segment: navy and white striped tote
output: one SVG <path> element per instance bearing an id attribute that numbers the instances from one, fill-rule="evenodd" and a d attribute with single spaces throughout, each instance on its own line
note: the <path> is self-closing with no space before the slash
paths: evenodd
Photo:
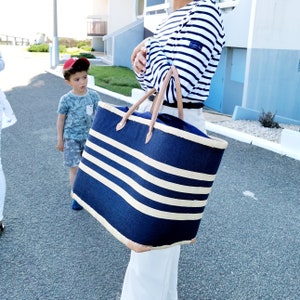
<path id="1" fill-rule="evenodd" d="M 209 137 L 193 126 L 174 116 L 158 113 L 155 107 L 152 114 L 134 112 L 138 104 L 129 109 L 125 107 L 117 107 L 100 102 L 85 148 L 73 188 L 73 198 L 81 205 L 121 242 L 127 245 L 129 240 L 144 245 L 149 245 L 155 248 L 161 248 L 173 245 L 190 243 L 196 236 L 207 200 L 213 184 L 224 151 L 227 146 L 227 142 L 220 139 Z M 161 98 L 154 104 L 159 107 Z"/>

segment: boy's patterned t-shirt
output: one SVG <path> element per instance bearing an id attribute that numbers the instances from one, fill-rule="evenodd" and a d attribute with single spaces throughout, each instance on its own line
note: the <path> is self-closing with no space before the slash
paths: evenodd
<path id="1" fill-rule="evenodd" d="M 82 96 L 75 95 L 71 91 L 63 96 L 61 97 L 58 108 L 58 114 L 65 114 L 66 116 L 64 127 L 64 139 L 82 140 L 86 140 L 88 136 L 89 129 L 91 128 L 92 124 L 100 99 L 99 94 L 95 91 L 88 89 L 86 94 Z"/>

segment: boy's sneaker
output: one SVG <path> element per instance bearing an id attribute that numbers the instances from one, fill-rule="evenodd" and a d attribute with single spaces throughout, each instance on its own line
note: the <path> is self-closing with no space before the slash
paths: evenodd
<path id="1" fill-rule="evenodd" d="M 82 206 L 77 203 L 78 202 L 73 199 L 72 201 L 72 205 L 71 206 L 73 210 L 81 210 L 84 208 Z"/>
<path id="2" fill-rule="evenodd" d="M 0 235 L 4 230 L 4 225 L 1 220 L 0 225 Z"/>

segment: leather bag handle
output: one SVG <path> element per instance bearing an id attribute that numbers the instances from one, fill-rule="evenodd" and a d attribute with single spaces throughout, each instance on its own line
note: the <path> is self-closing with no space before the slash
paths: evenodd
<path id="1" fill-rule="evenodd" d="M 163 81 L 161 88 L 159 92 L 156 96 L 153 102 L 152 109 L 151 107 L 152 116 L 150 121 L 148 133 L 147 132 L 145 143 L 149 142 L 152 136 L 153 129 L 158 116 L 159 111 L 163 103 L 166 90 L 172 76 L 174 77 L 176 86 L 177 103 L 178 113 L 178 117 L 183 120 L 183 106 L 181 90 L 180 82 L 178 73 L 175 66 L 171 66 Z M 150 96 L 155 93 L 156 89 L 152 87 L 152 89 L 146 92 L 144 96 L 143 96 L 134 104 L 131 107 L 126 113 L 116 127 L 117 131 L 121 130 L 125 125 L 128 119 L 132 114 L 138 107 L 140 105 Z"/>

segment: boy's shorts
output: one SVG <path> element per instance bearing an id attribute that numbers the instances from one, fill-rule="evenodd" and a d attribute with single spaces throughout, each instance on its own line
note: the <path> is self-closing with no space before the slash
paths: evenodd
<path id="1" fill-rule="evenodd" d="M 64 142 L 64 166 L 70 167 L 74 167 L 78 166 L 82 157 L 82 153 L 84 149 L 84 146 L 86 141 L 85 140 L 81 141 L 73 140 L 69 139 L 65 139 Z"/>

